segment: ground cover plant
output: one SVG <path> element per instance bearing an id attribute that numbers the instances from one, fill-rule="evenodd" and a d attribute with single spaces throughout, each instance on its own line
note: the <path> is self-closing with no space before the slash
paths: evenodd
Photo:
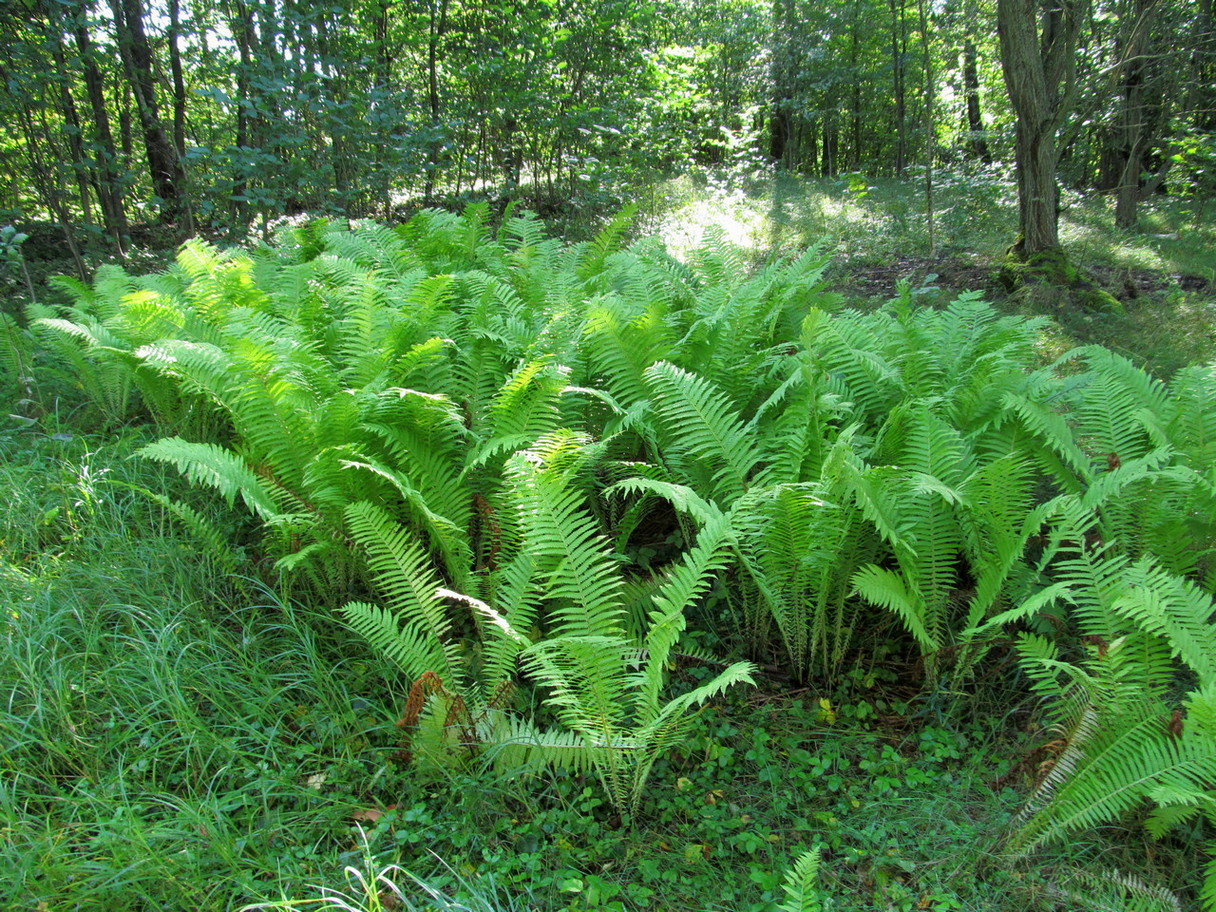
<path id="1" fill-rule="evenodd" d="M 1216 872 L 1196 876 L 1216 775 L 1213 602 L 1216 573 L 1216 371 L 1186 367 L 1165 383 L 1096 345 L 1045 358 L 1041 321 L 1000 314 L 972 293 L 932 308 L 908 284 L 881 310 L 847 310 L 825 281 L 828 258 L 815 249 L 750 270 L 746 254 L 715 237 L 679 261 L 653 240 L 625 244 L 626 215 L 588 242 L 564 245 L 524 215 L 491 227 L 485 207 L 458 216 L 430 209 L 399 228 L 307 222 L 253 252 L 188 243 L 168 270 L 142 277 L 111 266 L 91 285 L 62 281 L 74 303 L 29 310 L 43 365 L 90 399 L 94 422 L 145 426 L 121 484 L 109 471 L 99 499 L 87 457 L 34 430 L 8 433 L 15 472 L 68 471 L 61 504 L 15 504 L 5 575 L 15 592 L 8 630 L 11 697 L 3 736 L 13 745 L 6 846 L 30 859 L 8 883 L 23 899 L 209 907 L 294 896 L 346 862 L 419 866 L 435 891 L 556 908 L 815 908 L 1047 908 L 1085 893 L 1095 907 L 1169 908 L 1167 886 L 1211 908 Z M 159 549 L 205 542 L 197 607 L 181 617 L 73 587 L 53 596 L 62 567 L 84 576 L 137 547 L 154 516 Z M 1127 850 L 1107 875 L 1084 867 L 1094 828 L 1147 806 L 1149 833 L 1192 862 L 1176 872 L 1136 869 Z M 1014 764 L 1030 747 L 996 718 L 961 721 L 996 686 L 1028 692 L 1018 722 L 1055 725 L 1027 782 Z M 164 675 L 175 642 L 151 631 L 188 629 L 200 640 Z M 95 657 L 126 652 L 144 675 L 89 670 Z M 114 737 L 79 734 L 73 701 L 108 707 L 87 721 Z M 49 536 L 53 558 L 35 563 L 31 533 Z M 938 840 L 964 847 L 957 866 L 946 872 Z M 221 707 L 199 675 L 230 678 Z M 200 859 L 182 844 L 201 835 L 214 850 Z M 143 557 L 140 565 L 172 570 L 180 561 Z M 106 696 L 72 697 L 82 679 Z"/>

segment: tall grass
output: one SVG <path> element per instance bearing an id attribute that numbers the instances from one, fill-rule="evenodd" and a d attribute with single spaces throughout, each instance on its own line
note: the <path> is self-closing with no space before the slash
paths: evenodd
<path id="1" fill-rule="evenodd" d="M 392 676 L 387 668 L 355 668 L 339 653 L 343 639 L 331 618 L 281 601 L 246 582 L 222 578 L 186 533 L 128 485 L 163 486 L 157 470 L 128 459 L 134 440 L 95 450 L 96 441 L 11 433 L 0 440 L 0 598 L 4 606 L 0 647 L 0 871 L 0 907 L 37 909 L 219 909 L 315 879 L 349 850 L 349 816 L 370 783 L 384 774 L 389 701 L 359 695 L 359 685 Z"/>

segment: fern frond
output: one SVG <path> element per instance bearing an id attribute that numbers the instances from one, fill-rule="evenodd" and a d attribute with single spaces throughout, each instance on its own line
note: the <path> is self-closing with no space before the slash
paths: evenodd
<path id="1" fill-rule="evenodd" d="M 554 636 L 619 636 L 622 629 L 623 613 L 620 578 L 616 563 L 606 550 L 605 543 L 594 521 L 583 508 L 581 494 L 569 488 L 561 476 L 534 464 L 535 454 L 518 454 L 508 464 L 507 471 L 520 505 L 520 522 L 524 532 L 525 547 L 531 552 L 539 568 L 538 575 L 545 583 L 547 596 L 555 602 L 551 612 Z"/>
<path id="2" fill-rule="evenodd" d="M 627 664 L 638 659 L 639 651 L 620 636 L 568 635 L 537 642 L 522 653 L 522 662 L 528 673 L 547 688 L 546 701 L 566 728 L 580 733 L 594 745 L 610 748 L 629 720 L 630 694 L 629 680 L 624 672 Z"/>
<path id="3" fill-rule="evenodd" d="M 941 644 L 929 631 L 928 610 L 923 598 L 916 590 L 909 587 L 904 577 L 894 571 L 874 565 L 870 565 L 857 570 L 852 579 L 852 585 L 865 599 L 895 614 L 925 651 L 937 650 Z"/>
<path id="4" fill-rule="evenodd" d="M 1062 883 L 1048 891 L 1073 909 L 1084 909 L 1088 912 L 1183 912 L 1183 907 L 1178 897 L 1168 889 L 1148 884 L 1130 873 L 1113 870 L 1105 871 L 1074 871 Z"/>
<path id="5" fill-rule="evenodd" d="M 611 762 L 610 756 L 634 751 L 634 745 L 626 739 L 617 739 L 610 747 L 591 743 L 578 731 L 541 730 L 528 720 L 506 715 L 490 744 L 487 755 L 500 769 L 515 770 L 549 766 L 578 775 L 595 772 L 600 766 Z"/>
<path id="6" fill-rule="evenodd" d="M 1177 741 L 1171 738 L 1155 706 L 1147 703 L 1138 714 L 1115 719 L 1104 717 L 1099 727 L 1097 713 L 1090 713 L 1084 737 L 1074 736 L 1070 749 L 1074 754 L 1060 757 L 1056 765 L 1061 771 L 1048 777 L 1034 803 L 1042 804 L 1018 830 L 1011 842 L 1016 849 L 1026 851 L 1113 818 L 1145 798 L 1156 784 L 1174 779 L 1199 789 L 1216 778 L 1216 741 L 1208 737 L 1188 735 Z"/>
<path id="7" fill-rule="evenodd" d="M 755 444 L 729 403 L 712 383 L 666 362 L 659 362 L 645 371 L 646 379 L 655 392 L 660 412 L 668 428 L 671 445 L 686 450 L 711 468 L 714 493 L 729 502 L 746 490 L 751 473 L 760 458 Z"/>
<path id="8" fill-rule="evenodd" d="M 441 645 L 421 626 L 407 622 L 403 623 L 396 612 L 363 602 L 350 602 L 341 607 L 340 612 L 351 627 L 368 641 L 371 646 L 391 660 L 408 675 L 415 678 L 428 671 L 442 675 L 447 669 L 447 658 Z"/>
<path id="9" fill-rule="evenodd" d="M 822 847 L 816 847 L 800 855 L 786 874 L 783 886 L 786 898 L 780 906 L 781 912 L 823 912 L 824 906 L 821 900 L 818 881 L 818 870 L 822 855 Z"/>
<path id="10" fill-rule="evenodd" d="M 1216 682 L 1216 604 L 1211 595 L 1184 578 L 1171 574 L 1146 557 L 1127 568 L 1121 577 L 1125 589 L 1112 599 L 1112 611 L 1135 624 L 1138 629 L 1162 637 L 1174 655 L 1194 671 L 1202 688 Z"/>
<path id="11" fill-rule="evenodd" d="M 732 538 L 729 520 L 721 518 L 706 525 L 699 533 L 696 544 L 670 572 L 653 599 L 654 608 L 650 616 L 650 626 L 645 639 L 646 658 L 638 700 L 639 718 L 646 722 L 659 714 L 659 694 L 664 678 L 669 654 L 686 626 L 685 611 L 707 591 L 714 575 L 726 565 L 726 549 Z"/>
<path id="12" fill-rule="evenodd" d="M 379 648 L 387 652 L 414 681 L 427 671 L 438 674 L 457 692 L 463 689 L 464 669 L 455 656 L 456 645 L 451 642 L 452 624 L 440 592 L 440 581 L 422 548 L 380 508 L 366 502 L 354 503 L 345 510 L 351 535 L 364 551 L 378 589 L 385 594 L 388 610 L 372 610 L 364 605 L 349 612 L 362 626 L 357 628 Z"/>
<path id="13" fill-rule="evenodd" d="M 635 476 L 618 482 L 606 489 L 605 495 L 622 494 L 654 494 L 666 500 L 679 512 L 691 517 L 700 525 L 712 522 L 723 515 L 721 510 L 714 504 L 703 499 L 690 487 L 672 482 L 639 476 Z"/>
<path id="14" fill-rule="evenodd" d="M 194 443 L 174 437 L 161 440 L 140 449 L 136 454 L 161 462 L 172 464 L 193 484 L 201 484 L 219 491 L 231 505 L 238 494 L 246 505 L 262 520 L 271 524 L 282 519 L 282 493 L 256 473 L 242 457 L 216 444 Z"/>

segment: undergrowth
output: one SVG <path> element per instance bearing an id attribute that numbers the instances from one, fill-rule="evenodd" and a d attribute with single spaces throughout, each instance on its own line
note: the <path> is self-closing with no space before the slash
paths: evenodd
<path id="1" fill-rule="evenodd" d="M 296 907 L 315 888 L 330 905 L 608 909 L 1053 909 L 1082 897 L 1093 908 L 1168 909 L 1194 897 L 1216 906 L 1216 863 L 1203 879 L 1194 862 L 1210 824 L 1216 721 L 1216 484 L 1211 366 L 1180 369 L 1166 385 L 1106 348 L 1081 347 L 1042 366 L 1041 323 L 998 314 L 971 293 L 933 309 L 931 292 L 905 284 L 882 309 L 843 311 L 816 249 L 748 273 L 746 255 L 717 235 L 678 260 L 650 241 L 624 247 L 625 215 L 587 244 L 561 245 L 525 216 L 490 230 L 483 208 L 458 216 L 429 210 L 402 228 L 296 225 L 273 247 L 242 254 L 189 243 L 168 271 L 144 278 L 109 268 L 92 287 L 64 280 L 71 307 L 32 307 L 13 363 L 41 363 L 48 390 L 78 389 L 79 427 L 32 394 L 2 436 L 0 564 L 5 601 L 3 847 L 11 902 L 42 908 Z M 1146 865 L 1136 851 L 1138 814 L 1167 862 Z"/>
<path id="2" fill-rule="evenodd" d="M 81 436 L 66 441 L 12 429 L 2 438 L 0 572 L 5 607 L 0 732 L 4 770 L 0 895 L 11 909 L 219 909 L 306 895 L 313 884 L 339 887 L 343 868 L 396 864 L 418 874 L 434 889 L 471 908 L 615 909 L 773 909 L 792 855 L 821 841 L 826 849 L 820 880 L 846 910 L 897 901 L 911 908 L 1015 907 L 989 904 L 1021 882 L 1010 872 L 983 883 L 963 859 L 992 853 L 989 834 L 1010 818 L 1018 796 L 992 786 L 1019 753 L 1002 728 L 921 726 L 917 707 L 885 696 L 879 679 L 862 676 L 835 694 L 735 699 L 700 717 L 679 750 L 659 763 L 645 823 L 632 831 L 615 828 L 603 797 L 586 777 L 550 776 L 537 783 L 488 770 L 422 774 L 394 763 L 392 673 L 336 628 L 331 614 L 280 600 L 253 581 L 226 578 L 198 554 L 197 541 L 126 485 L 173 488 L 172 480 L 129 458 L 138 438 L 107 443 Z M 397 880 L 421 909 L 444 907 L 402 874 Z"/>
<path id="3" fill-rule="evenodd" d="M 1216 357 L 1216 270 L 1211 253 L 1216 245 L 1216 226 L 1194 199 L 1159 196 L 1142 204 L 1139 231 L 1113 230 L 1113 199 L 1099 194 L 1064 193 L 1060 237 L 1071 258 L 1122 304 L 1122 312 L 1089 312 L 1082 308 L 1060 307 L 1058 294 L 1022 294 L 1010 300 L 997 278 L 999 266 L 1017 231 L 1016 191 L 1011 177 L 998 172 L 956 173 L 938 171 L 935 189 L 934 242 L 931 247 L 921 182 L 845 174 L 833 179 L 805 179 L 783 174 L 701 176 L 671 180 L 648 211 L 649 224 L 677 253 L 694 249 L 712 225 L 759 263 L 829 237 L 834 240 L 834 264 L 830 273 L 834 285 L 860 306 L 875 306 L 893 295 L 899 280 L 942 289 L 943 300 L 965 289 L 982 290 L 987 298 L 1008 311 L 1052 318 L 1057 348 L 1094 343 L 1112 348 L 1161 376 Z"/>

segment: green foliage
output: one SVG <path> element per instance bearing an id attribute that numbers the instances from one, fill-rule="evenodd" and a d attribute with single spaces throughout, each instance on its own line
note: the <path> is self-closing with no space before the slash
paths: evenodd
<path id="1" fill-rule="evenodd" d="M 736 663 L 710 681 L 669 701 L 661 698 L 669 657 L 685 625 L 684 611 L 704 593 L 712 573 L 720 569 L 728 526 L 724 518 L 702 533 L 700 542 L 654 593 L 649 624 L 639 643 L 624 627 L 621 573 L 569 482 L 570 462 L 579 458 L 577 441 L 545 437 L 536 448 L 511 457 L 505 497 L 516 505 L 520 550 L 501 555 L 504 569 L 488 579 L 484 588 L 499 595 L 491 604 L 440 588 L 421 549 L 373 507 L 361 503 L 350 508 L 353 534 L 369 554 L 376 585 L 390 597 L 387 609 L 351 602 L 342 611 L 352 625 L 416 682 L 431 681 L 430 694 L 416 687 L 409 698 L 426 704 L 408 710 L 410 728 L 418 727 L 413 746 L 436 759 L 456 747 L 473 753 L 486 748 L 499 766 L 517 766 L 537 759 L 577 770 L 594 767 L 616 809 L 635 815 L 653 763 L 678 742 L 691 721 L 691 710 L 735 683 L 752 683 L 748 663 Z M 566 731 L 541 731 L 532 720 L 505 712 L 500 699 L 517 685 L 516 663 L 545 690 L 544 705 Z M 444 601 L 473 608 L 480 633 L 480 647 L 473 653 L 456 641 Z M 522 632 L 540 626 L 546 634 L 534 640 Z"/>
<path id="2" fill-rule="evenodd" d="M 0 623 L 0 680 L 6 696 L 0 715 L 0 824 L 6 835 L 0 850 L 0 894 L 13 909 L 67 903 L 85 910 L 232 906 L 276 895 L 275 879 L 303 886 L 317 871 L 317 857 L 337 859 L 345 849 L 345 819 L 359 804 L 376 757 L 392 746 L 378 731 L 392 709 L 377 693 L 392 668 L 362 659 L 363 671 L 354 670 L 331 620 L 242 583 L 255 568 L 238 558 L 234 568 L 215 558 L 207 542 L 176 526 L 166 509 L 137 492 L 139 488 L 190 495 L 175 477 L 154 464 L 130 458 L 140 439 L 107 440 L 63 433 L 61 439 L 6 427 L 0 435 L 0 592 L 6 608 Z"/>
<path id="3" fill-rule="evenodd" d="M 710 635 L 727 648 L 744 638 L 753 656 L 801 683 L 850 680 L 857 655 L 897 655 L 915 664 L 933 702 L 970 679 L 1007 625 L 1016 625 L 1019 662 L 1059 730 L 1061 749 L 1012 840 L 1026 852 L 1154 801 L 1161 827 L 1207 810 L 1215 771 L 1209 694 L 1216 658 L 1211 632 L 1216 483 L 1211 477 L 1213 371 L 1191 368 L 1164 385 L 1106 349 L 1084 348 L 1040 368 L 1036 346 L 1041 323 L 999 315 L 972 294 L 933 310 L 907 286 L 881 310 L 832 312 L 818 253 L 773 264 L 748 277 L 739 253 L 713 237 L 683 266 L 651 243 L 620 249 L 621 221 L 584 245 L 551 241 L 533 217 L 512 216 L 492 234 L 483 207 L 458 216 L 428 209 L 402 228 L 311 226 L 286 232 L 276 246 L 236 255 L 189 243 L 166 274 L 139 280 L 108 270 L 93 288 L 75 287 L 76 305 L 37 324 L 86 384 L 108 382 L 111 416 L 138 391 L 170 434 L 141 453 L 249 510 L 279 571 L 315 599 L 346 604 L 342 617 L 402 674 L 408 748 L 434 778 L 554 767 L 598 777 L 610 806 L 636 821 L 647 783 L 695 724 L 696 709 L 752 676 L 751 664 L 728 659 L 718 673 L 679 674 Z M 204 539 L 215 530 L 185 503 L 173 511 Z"/>
<path id="4" fill-rule="evenodd" d="M 1071 460 L 1064 493 L 1038 511 L 1050 530 L 1035 571 L 1043 586 L 1020 605 L 991 620 L 990 624 L 1028 623 L 1018 640 L 1019 659 L 1035 690 L 1045 699 L 1059 738 L 1052 765 L 1027 804 L 1010 844 L 1023 853 L 1116 818 L 1149 799 L 1158 807 L 1150 825 L 1158 837 L 1176 822 L 1210 805 L 1216 765 L 1210 701 L 1216 669 L 1215 608 L 1208 565 L 1211 536 L 1210 483 L 1190 460 L 1191 445 L 1173 449 L 1180 408 L 1189 414 L 1180 426 L 1203 424 L 1184 390 L 1205 376 L 1203 371 L 1187 373 L 1176 392 L 1102 349 L 1086 349 L 1087 370 L 1075 379 L 1076 445 L 1086 458 Z M 1068 637 L 1050 636 L 1038 620 L 1060 610 L 1069 621 Z"/>

